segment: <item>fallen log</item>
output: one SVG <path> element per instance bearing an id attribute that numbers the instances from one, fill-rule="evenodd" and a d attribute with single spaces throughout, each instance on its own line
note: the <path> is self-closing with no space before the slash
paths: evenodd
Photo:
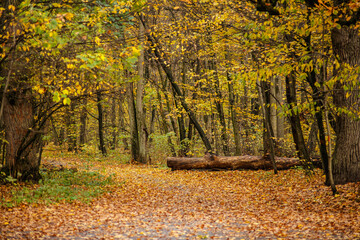
<path id="1" fill-rule="evenodd" d="M 203 157 L 167 157 L 167 166 L 173 170 L 205 169 L 229 169 L 233 170 L 242 169 L 250 169 L 254 170 L 263 169 L 272 169 L 273 167 L 269 156 L 252 156 L 248 155 L 240 156 L 212 156 L 206 155 Z M 293 158 L 275 157 L 276 165 L 279 170 L 289 169 L 296 166 L 303 166 L 304 162 L 299 160 L 298 158 Z M 319 159 L 314 159 L 312 163 L 316 166 L 321 165 Z"/>

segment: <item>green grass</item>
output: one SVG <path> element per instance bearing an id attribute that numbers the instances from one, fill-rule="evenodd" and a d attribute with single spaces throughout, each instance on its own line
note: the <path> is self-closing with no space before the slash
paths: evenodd
<path id="1" fill-rule="evenodd" d="M 107 177 L 95 172 L 87 172 L 83 171 L 75 172 L 68 170 L 63 171 L 49 172 L 42 173 L 43 179 L 36 185 L 23 185 L 23 186 L 15 184 L 10 186 L 11 192 L 8 197 L 3 197 L 0 200 L 0 206 L 7 207 L 14 207 L 23 204 L 30 204 L 34 203 L 45 204 L 50 204 L 60 202 L 72 202 L 77 201 L 86 203 L 106 192 L 111 191 L 111 186 L 116 185 L 111 176 Z"/>

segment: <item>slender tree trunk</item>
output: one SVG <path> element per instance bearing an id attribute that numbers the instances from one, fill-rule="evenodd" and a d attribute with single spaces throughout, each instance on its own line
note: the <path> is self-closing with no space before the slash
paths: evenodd
<path id="1" fill-rule="evenodd" d="M 108 155 L 107 154 L 106 145 L 105 147 L 104 130 L 104 125 L 103 127 L 104 121 L 103 113 L 102 100 L 102 93 L 99 91 L 97 91 L 97 99 L 98 117 L 98 126 L 99 144 L 99 149 L 104 156 Z"/>
<path id="2" fill-rule="evenodd" d="M 111 127 L 112 125 L 111 133 L 112 137 L 111 144 L 111 149 L 114 150 L 116 149 L 117 141 L 117 133 L 116 116 L 117 115 L 116 108 L 116 100 L 115 96 L 112 97 L 111 108 L 111 117 L 110 115 L 111 121 Z"/>
<path id="3" fill-rule="evenodd" d="M 238 121 L 237 110 L 236 112 L 235 103 L 235 95 L 234 91 L 233 82 L 231 78 L 230 77 L 229 73 L 227 73 L 228 84 L 229 98 L 230 112 L 231 116 L 231 120 L 233 128 L 234 137 L 235 147 L 235 156 L 240 156 L 242 153 L 241 146 L 241 142 L 240 125 Z"/>
<path id="4" fill-rule="evenodd" d="M 145 56 L 144 45 L 145 39 L 144 26 L 140 20 L 139 35 L 139 39 L 141 46 L 141 51 L 138 62 L 138 71 L 139 79 L 137 83 L 136 100 L 136 109 L 137 127 L 139 138 L 138 136 L 139 144 L 138 142 L 139 148 L 139 157 L 137 161 L 141 163 L 147 163 L 148 159 L 147 158 L 147 151 L 146 147 L 147 143 L 146 115 L 143 103 L 144 92 L 145 80 Z"/>
<path id="5" fill-rule="evenodd" d="M 269 83 L 269 92 L 270 90 L 269 102 L 270 106 L 269 107 L 269 111 L 271 127 L 273 131 L 273 135 L 276 139 L 278 137 L 277 134 L 278 130 L 277 132 L 277 110 L 276 104 L 277 106 L 277 102 L 275 98 L 276 94 L 276 76 L 273 76 L 271 79 L 271 83 Z"/>
<path id="6" fill-rule="evenodd" d="M 284 91 L 283 88 L 283 84 L 281 80 L 281 77 L 277 76 L 275 80 L 275 94 L 277 101 L 277 108 L 276 112 L 277 118 L 277 122 L 276 120 L 277 125 L 276 130 L 277 128 L 277 138 L 281 139 L 284 138 L 285 129 L 285 125 L 284 117 L 282 113 L 283 109 L 282 108 L 283 103 L 284 105 L 283 95 Z"/>
<path id="7" fill-rule="evenodd" d="M 271 120 L 271 108 L 270 104 L 271 100 L 271 91 L 270 93 L 271 87 L 270 88 L 271 83 L 269 82 L 262 81 L 258 83 L 260 87 L 259 90 L 259 97 L 261 108 L 263 108 L 264 126 L 263 139 L 263 143 L 264 153 L 272 153 L 271 144 L 275 147 L 274 140 L 274 135 L 273 126 Z"/>
<path id="8" fill-rule="evenodd" d="M 269 149 L 265 150 L 269 152 L 263 152 L 265 153 L 269 153 L 274 172 L 274 174 L 277 174 L 277 168 L 275 160 L 275 150 L 272 132 L 270 121 L 270 116 L 269 109 L 266 106 L 266 104 L 264 100 L 265 96 L 265 90 L 261 87 L 260 82 L 257 82 L 259 95 L 260 104 L 263 111 L 264 122 L 266 131 L 264 140 L 269 142 L 268 143 Z"/>
<path id="9" fill-rule="evenodd" d="M 179 114 L 181 115 L 176 119 L 178 119 L 179 137 L 180 143 L 180 147 L 179 156 L 186 156 L 187 151 L 186 140 L 186 132 L 184 116 L 183 114 Z"/>
<path id="10" fill-rule="evenodd" d="M 169 132 L 169 126 L 167 120 L 166 122 L 166 118 L 161 97 L 159 90 L 157 92 L 157 97 L 160 104 L 160 110 L 159 110 L 161 118 L 162 124 L 161 124 L 165 134 L 168 134 Z M 173 143 L 172 142 L 171 137 L 169 134 L 167 138 L 168 144 L 169 146 L 173 157 L 177 156 L 176 155 L 176 151 Z"/>
<path id="11" fill-rule="evenodd" d="M 138 161 L 139 155 L 139 147 L 138 132 L 137 121 L 135 104 L 133 84 L 131 81 L 128 85 L 127 94 L 128 101 L 128 105 L 130 132 L 130 140 L 131 156 L 133 161 Z"/>
<path id="12" fill-rule="evenodd" d="M 50 117 L 50 121 L 52 129 L 52 132 L 55 139 L 54 142 L 55 145 L 57 146 L 61 145 L 60 135 L 57 130 L 55 125 L 54 120 L 52 117 Z"/>
<path id="13" fill-rule="evenodd" d="M 311 87 L 313 91 L 312 97 L 314 102 L 315 114 L 315 118 L 317 122 L 319 134 L 319 145 L 321 157 L 323 163 L 323 167 L 325 175 L 326 175 L 326 179 L 325 183 L 329 185 L 329 172 L 328 163 L 329 157 L 327 151 L 326 142 L 325 137 L 326 137 L 323 120 L 323 116 L 325 100 L 325 95 L 320 90 L 317 86 L 317 81 L 316 74 L 314 70 L 308 73 L 307 80 Z M 311 33 L 305 39 L 307 46 L 308 51 L 311 52 Z M 322 86 L 325 79 L 321 76 L 319 82 L 322 88 Z"/>
<path id="14" fill-rule="evenodd" d="M 155 125 L 157 113 L 156 108 L 158 106 L 152 106 L 151 115 L 150 122 L 149 126 L 150 124 L 149 136 L 153 134 L 154 132 L 155 134 Z M 149 142 L 152 142 L 152 139 L 149 139 Z"/>
<path id="15" fill-rule="evenodd" d="M 311 158 L 315 157 L 316 152 L 315 149 L 316 145 L 318 141 L 318 126 L 317 121 L 314 121 L 311 125 L 309 134 L 308 139 L 306 145 L 309 152 L 309 154 Z"/>
<path id="16" fill-rule="evenodd" d="M 305 143 L 301 126 L 300 118 L 298 113 L 294 111 L 294 107 L 297 105 L 296 92 L 296 80 L 292 72 L 290 75 L 286 76 L 286 94 L 287 102 L 289 106 L 291 113 L 289 117 L 293 137 L 298 156 L 300 159 L 304 159 L 308 162 L 310 163 L 311 161 Z"/>
<path id="17" fill-rule="evenodd" d="M 333 194 L 334 195 L 338 193 L 334 180 L 333 176 L 332 163 L 332 155 L 331 157 L 332 152 L 332 148 L 330 127 L 328 115 L 328 114 L 327 110 L 325 113 L 326 125 L 328 137 L 329 155 L 328 163 L 329 175 L 329 183 L 331 187 Z"/>
<path id="18" fill-rule="evenodd" d="M 87 121 L 87 112 L 86 107 L 87 103 L 87 99 L 85 98 L 83 101 L 83 105 L 80 114 L 80 128 L 79 145 L 80 149 L 85 145 L 86 141 L 86 137 Z"/>
<path id="19" fill-rule="evenodd" d="M 125 111 L 123 107 L 123 103 L 125 100 L 124 95 L 120 94 L 120 98 L 118 102 L 118 128 L 117 135 L 119 136 L 125 132 L 127 132 L 126 129 L 126 125 L 125 120 L 126 116 L 125 115 Z M 122 137 L 122 139 L 124 150 L 128 150 L 129 148 L 128 143 L 128 139 L 124 137 Z"/>
<path id="20" fill-rule="evenodd" d="M 223 100 L 222 94 L 220 88 L 220 84 L 215 60 L 215 56 L 212 57 L 214 58 L 210 61 L 209 66 L 210 64 L 210 69 L 214 71 L 214 74 L 213 74 L 215 82 L 214 86 L 215 90 L 215 103 L 219 118 L 220 122 L 221 130 L 220 129 L 222 150 L 225 156 L 229 156 L 230 154 L 229 149 L 229 145 L 228 141 L 229 137 L 228 137 L 226 124 L 224 111 L 222 102 Z"/>
<path id="21" fill-rule="evenodd" d="M 77 152 L 77 137 L 76 124 L 75 109 L 76 103 L 72 101 L 70 104 L 71 105 L 66 108 L 66 114 L 65 118 L 66 126 L 66 131 L 67 143 L 68 151 L 73 151 Z"/>

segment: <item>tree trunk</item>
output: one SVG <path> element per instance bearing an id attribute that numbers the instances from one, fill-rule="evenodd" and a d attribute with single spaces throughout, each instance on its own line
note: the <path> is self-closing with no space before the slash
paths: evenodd
<path id="1" fill-rule="evenodd" d="M 282 77 L 278 76 L 277 76 L 275 80 L 275 96 L 277 100 L 276 104 L 277 106 L 276 112 L 277 118 L 277 122 L 276 120 L 277 128 L 276 126 L 277 131 L 276 136 L 279 140 L 280 139 L 284 138 L 285 127 L 284 125 L 285 121 L 284 120 L 283 111 L 282 107 L 284 102 L 283 97 L 284 89 L 283 91 L 283 86 Z"/>
<path id="2" fill-rule="evenodd" d="M 186 130 L 185 125 L 184 114 L 180 113 L 179 115 L 181 115 L 177 118 L 178 122 L 179 135 L 180 145 L 180 149 L 178 155 L 181 156 L 186 156 L 186 155 L 188 151 L 186 141 Z"/>
<path id="3" fill-rule="evenodd" d="M 241 155 L 242 150 L 241 149 L 241 142 L 240 125 L 238 121 L 238 115 L 235 106 L 235 96 L 233 84 L 232 80 L 229 73 L 227 73 L 228 84 L 230 112 L 231 116 L 231 120 L 233 128 L 234 137 L 235 147 L 235 154 L 233 155 L 237 156 Z"/>
<path id="4" fill-rule="evenodd" d="M 80 150 L 83 147 L 86 142 L 86 137 L 87 119 L 87 112 L 86 107 L 87 103 L 87 99 L 84 99 L 83 101 L 83 105 L 80 114 L 80 129 L 79 144 Z"/>
<path id="5" fill-rule="evenodd" d="M 123 103 L 125 100 L 123 93 L 122 95 L 121 93 L 119 98 L 120 98 L 118 102 L 118 128 L 117 135 L 119 136 L 123 134 L 123 132 L 127 132 L 126 129 L 126 125 L 127 125 L 125 121 L 126 115 L 125 111 L 123 107 Z M 129 148 L 128 143 L 128 139 L 125 137 L 121 137 L 122 139 L 124 150 L 128 150 Z"/>
<path id="6" fill-rule="evenodd" d="M 102 103 L 102 95 L 100 91 L 97 91 L 97 99 L 98 117 L 98 126 L 99 144 L 99 150 L 101 151 L 102 155 L 106 156 L 107 154 L 104 137 L 104 129 L 103 125 L 104 121 Z"/>
<path id="7" fill-rule="evenodd" d="M 318 137 L 317 135 L 318 131 L 318 127 L 317 122 L 313 122 L 311 125 L 309 134 L 308 139 L 306 144 L 308 151 L 309 149 L 309 154 L 311 158 L 314 157 L 315 157 L 316 152 L 315 150 L 316 144 L 318 141 Z"/>
<path id="8" fill-rule="evenodd" d="M 360 121 L 354 119 L 354 117 L 350 116 L 343 112 L 341 112 L 336 115 L 336 126 L 335 130 L 336 134 L 335 148 L 333 156 L 333 174 L 335 184 L 343 184 L 349 182 L 355 182 L 360 181 Z M 340 29 L 334 28 L 331 35 L 332 39 L 333 50 L 336 55 L 338 55 L 342 63 L 346 63 L 353 67 L 358 68 L 360 65 L 360 38 L 358 33 L 358 29 L 354 29 L 344 26 Z M 334 101 L 334 105 L 338 108 L 346 109 L 351 112 L 356 112 L 360 109 L 359 86 L 359 75 L 356 82 L 347 82 L 345 78 L 344 83 L 338 82 L 333 97 Z M 351 90 L 345 91 L 343 86 L 346 86 Z"/>
<path id="9" fill-rule="evenodd" d="M 130 141 L 131 157 L 133 161 L 137 161 L 139 157 L 139 147 L 138 132 L 135 103 L 133 84 L 131 81 L 128 85 L 127 93 L 128 103 L 128 107 L 130 131 Z"/>
<path id="10" fill-rule="evenodd" d="M 145 57 L 144 44 L 145 40 L 144 27 L 141 21 L 139 23 L 140 27 L 139 28 L 139 40 L 142 47 L 138 62 L 138 71 L 139 79 L 137 83 L 136 100 L 136 112 L 138 136 L 139 155 L 137 161 L 141 163 L 147 163 L 148 159 L 147 158 L 147 151 L 146 147 L 147 143 L 146 115 L 145 110 L 143 104 L 144 91 L 145 81 Z"/>
<path id="11" fill-rule="evenodd" d="M 3 119 L 6 133 L 5 138 L 7 142 L 6 151 L 6 157 L 5 170 L 13 177 L 22 181 L 29 180 L 38 181 L 41 177 L 39 170 L 40 162 L 38 156 L 40 138 L 41 134 L 32 129 L 34 128 L 34 112 L 30 95 L 25 93 L 14 91 L 12 93 L 8 93 L 4 100 L 4 112 Z"/>
<path id="12" fill-rule="evenodd" d="M 215 94 L 215 100 L 216 110 L 217 110 L 220 122 L 221 129 L 220 130 L 220 136 L 221 140 L 222 150 L 225 156 L 226 156 L 230 155 L 228 137 L 224 111 L 223 104 L 222 93 L 221 93 L 219 77 L 218 75 L 216 62 L 214 53 L 212 57 L 212 58 L 209 62 L 209 69 L 213 71 Z"/>
<path id="13" fill-rule="evenodd" d="M 117 133 L 116 116 L 117 115 L 116 108 L 116 100 L 115 96 L 112 96 L 111 109 L 111 117 L 110 115 L 111 121 L 111 137 L 112 135 L 111 143 L 110 145 L 112 150 L 114 150 L 116 149 L 117 141 Z"/>
<path id="14" fill-rule="evenodd" d="M 196 158 L 191 158 L 171 157 L 167 158 L 167 166 L 173 170 L 205 169 L 229 169 L 233 170 L 240 169 L 249 169 L 253 170 L 264 169 L 272 169 L 273 165 L 271 161 L 268 156 L 263 157 L 259 156 L 216 156 L 205 155 L 204 157 Z M 302 161 L 296 158 L 284 158 L 276 157 L 277 168 L 281 170 L 288 169 L 292 167 L 298 166 L 302 166 Z M 314 163 L 319 165 L 319 161 L 315 159 Z"/>
<path id="15" fill-rule="evenodd" d="M 271 83 L 269 82 L 262 81 L 258 82 L 258 88 L 260 105 L 263 113 L 264 124 L 263 139 L 263 143 L 264 153 L 271 153 L 274 149 L 271 148 L 271 144 L 274 148 L 274 133 L 272 124 L 271 119 L 271 105 L 270 107 L 271 96 L 270 92 L 271 88 Z"/>
<path id="16" fill-rule="evenodd" d="M 277 134 L 278 130 L 277 129 L 277 107 L 276 109 L 277 102 L 275 96 L 276 98 L 276 81 L 277 77 L 275 76 L 274 75 L 271 79 L 271 81 L 269 84 L 269 90 L 270 94 L 269 99 L 269 105 L 270 103 L 269 109 L 270 121 L 271 127 L 273 131 L 273 137 L 277 138 L 278 137 Z"/>
<path id="17" fill-rule="evenodd" d="M 269 150 L 269 152 L 264 152 L 265 154 L 269 153 L 270 158 L 274 172 L 274 174 L 277 174 L 277 164 L 275 158 L 275 151 L 273 137 L 273 132 L 271 127 L 270 112 L 266 105 L 264 101 L 265 95 L 265 89 L 261 87 L 259 82 L 257 82 L 258 86 L 259 97 L 260 103 L 262 109 L 265 127 L 266 133 L 265 131 L 265 136 L 264 140 L 268 141 L 269 149 L 263 149 L 265 150 Z M 264 83 L 263 86 L 265 85 Z"/>
<path id="18" fill-rule="evenodd" d="M 162 126 L 164 133 L 164 134 L 168 135 L 167 138 L 168 144 L 170 148 L 172 155 L 172 156 L 176 156 L 176 151 L 173 143 L 172 142 L 171 137 L 168 133 L 170 132 L 169 129 L 170 128 L 167 121 L 166 122 L 166 118 L 163 106 L 163 101 L 161 100 L 161 96 L 158 88 L 157 90 L 157 96 L 160 106 L 159 112 L 161 117 Z"/>
<path id="19" fill-rule="evenodd" d="M 298 156 L 300 159 L 304 159 L 308 162 L 311 162 L 305 143 L 301 126 L 300 118 L 298 113 L 294 111 L 294 106 L 295 108 L 297 104 L 296 93 L 296 80 L 292 72 L 290 75 L 286 76 L 286 94 L 287 102 L 291 111 L 289 118 L 291 126 L 291 129 L 297 152 Z"/>
<path id="20" fill-rule="evenodd" d="M 66 125 L 66 135 L 68 151 L 72 152 L 73 151 L 77 152 L 77 134 L 76 127 L 75 108 L 75 103 L 72 101 L 70 105 L 66 109 L 65 121 Z"/>

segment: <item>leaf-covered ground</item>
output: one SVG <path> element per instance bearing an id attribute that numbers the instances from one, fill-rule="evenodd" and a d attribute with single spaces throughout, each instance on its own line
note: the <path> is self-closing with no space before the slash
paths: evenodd
<path id="1" fill-rule="evenodd" d="M 337 187 L 341 194 L 333 197 L 329 188 L 323 185 L 323 178 L 318 170 L 312 178 L 305 176 L 302 170 L 295 169 L 281 172 L 277 175 L 273 175 L 272 171 L 174 171 L 146 166 L 119 164 L 115 162 L 98 162 L 87 167 L 106 175 L 115 173 L 115 181 L 126 183 L 112 186 L 112 191 L 86 204 L 77 202 L 50 204 L 24 204 L 11 208 L 1 207 L 0 212 L 0 239 L 178 239 L 360 239 L 360 223 L 359 184 L 349 184 Z M 10 186 L 1 186 L 1 192 L 9 191 Z M 81 161 L 73 158 L 71 163 L 75 164 Z"/>

